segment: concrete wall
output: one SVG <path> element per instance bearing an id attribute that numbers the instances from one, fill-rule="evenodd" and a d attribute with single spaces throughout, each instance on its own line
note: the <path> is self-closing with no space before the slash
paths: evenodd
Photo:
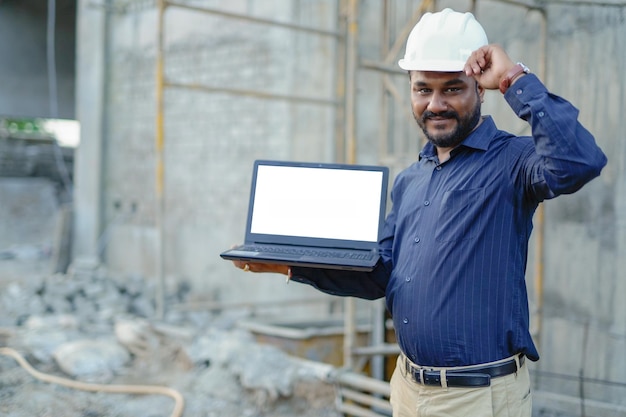
<path id="1" fill-rule="evenodd" d="M 624 5 L 614 2 L 576 4 L 546 3 L 545 13 L 497 1 L 480 1 L 476 11 L 491 41 L 504 45 L 514 59 L 528 64 L 554 92 L 571 100 L 580 110 L 580 118 L 596 136 L 610 160 L 602 175 L 578 193 L 545 203 L 545 233 L 535 229 L 532 245 L 541 237 L 545 248 L 541 259 L 532 251 L 527 272 L 535 335 L 543 359 L 532 367 L 537 388 L 574 397 L 580 393 L 579 375 L 606 382 L 586 382 L 582 387 L 586 397 L 624 407 L 624 388 L 605 381 L 626 382 L 626 304 L 619 301 L 626 292 L 625 256 L 626 250 L 626 147 L 623 140 L 626 85 L 620 80 L 626 69 Z M 251 165 L 254 158 L 270 158 L 331 161 L 339 157 L 334 146 L 336 122 L 333 107 L 175 88 L 165 91 L 165 268 L 168 282 L 190 281 L 197 299 L 226 301 L 278 301 L 305 296 L 325 298 L 304 286 L 285 286 L 280 277 L 244 275 L 219 258 L 219 251 L 242 239 Z M 104 51 L 110 51 L 103 74 L 92 77 L 104 84 L 101 141 L 82 153 L 83 162 L 96 156 L 103 169 L 87 173 L 91 185 L 102 182 L 102 194 L 83 196 L 76 202 L 92 209 L 85 214 L 77 213 L 78 237 L 90 235 L 92 253 L 112 269 L 154 277 L 156 260 L 155 163 L 155 103 L 156 11 L 153 3 L 136 1 L 96 20 L 105 26 Z M 165 17 L 166 77 L 172 81 L 328 98 L 335 97 L 336 40 L 216 15 L 206 15 L 171 9 Z M 415 159 L 422 140 L 408 109 L 408 85 L 405 74 L 383 76 L 371 70 L 360 70 L 357 79 L 357 162 L 389 164 L 394 174 Z M 201 5 L 254 16 L 334 30 L 338 29 L 338 1 L 232 1 L 226 3 L 206 0 Z M 394 1 L 387 34 L 382 29 L 382 1 L 359 1 L 359 54 L 362 59 L 380 59 L 381 51 L 387 50 L 417 5 L 409 1 Z M 500 128 L 521 134 L 529 132 L 524 123 L 516 119 L 498 93 L 489 93 L 482 112 L 493 115 Z M 471 1 L 439 1 L 438 8 L 453 6 L 460 10 L 470 9 Z M 83 221 L 100 209 L 102 222 Z M 97 116 L 88 124 L 96 134 Z M 77 97 L 90 98 L 85 86 Z M 391 85 L 395 94 L 382 92 Z M 82 109 L 87 120 L 90 107 Z M 86 36 L 83 42 L 98 42 Z"/>
<path id="2" fill-rule="evenodd" d="M 291 105 L 284 98 L 268 99 L 171 87 L 165 89 L 165 160 L 163 241 L 165 274 L 168 284 L 173 286 L 182 281 L 191 282 L 198 299 L 231 302 L 261 301 L 312 297 L 324 299 L 319 293 L 305 286 L 286 286 L 281 278 L 244 275 L 219 257 L 220 252 L 243 239 L 252 162 L 258 158 L 334 161 L 335 112 L 332 104 L 298 103 Z M 97 230 L 96 246 L 86 242 L 92 253 L 77 247 L 77 259 L 99 257 L 113 270 L 155 276 L 158 255 L 155 156 L 155 89 L 157 14 L 154 5 L 136 2 L 125 9 L 118 9 L 113 2 L 110 13 L 81 4 L 79 14 L 107 28 L 104 47 L 97 44 L 97 36 L 86 30 L 78 49 L 86 54 L 78 66 L 94 74 L 91 83 L 86 81 L 77 94 L 86 101 L 99 76 L 87 62 L 87 55 L 97 53 L 86 45 L 95 45 L 107 58 L 101 85 L 107 86 L 102 98 L 104 131 L 100 149 L 78 150 L 77 165 L 100 157 L 102 193 L 98 195 L 77 186 L 77 206 L 101 208 L 101 222 L 91 229 L 77 210 L 76 241 L 85 242 L 85 235 Z M 304 96 L 330 101 L 334 98 L 336 40 L 333 36 L 304 33 L 284 28 L 211 14 L 196 13 L 177 8 L 168 8 L 165 21 L 165 73 L 169 82 L 264 91 L 275 95 Z M 203 6 L 331 31 L 336 30 L 338 8 L 335 1 L 317 2 L 259 2 L 233 1 L 226 5 L 222 2 L 203 2 Z M 83 164 L 86 182 L 98 184 L 97 174 Z M 97 126 L 97 121 L 86 124 L 81 120 L 83 132 Z M 99 141 L 82 136 L 91 148 Z M 80 112 L 89 117 L 89 107 L 80 106 Z"/>
<path id="3" fill-rule="evenodd" d="M 56 96 L 55 104 L 50 103 L 50 88 L 48 76 L 47 35 L 47 2 L 36 0 L 0 2 L 0 70 L 0 115 L 16 117 L 32 117 L 74 119 L 75 51 L 75 34 L 76 0 L 60 0 L 56 1 L 55 56 L 56 65 L 52 67 L 56 72 Z"/>

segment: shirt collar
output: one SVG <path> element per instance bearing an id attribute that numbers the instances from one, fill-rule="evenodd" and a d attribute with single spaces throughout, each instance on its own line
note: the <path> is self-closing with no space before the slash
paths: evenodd
<path id="1" fill-rule="evenodd" d="M 484 116 L 481 124 L 464 139 L 457 149 L 462 146 L 479 150 L 486 151 L 489 147 L 491 141 L 495 136 L 497 128 L 491 116 Z M 436 150 L 432 143 L 428 142 L 421 151 L 419 155 L 420 158 L 431 159 L 436 157 Z"/>

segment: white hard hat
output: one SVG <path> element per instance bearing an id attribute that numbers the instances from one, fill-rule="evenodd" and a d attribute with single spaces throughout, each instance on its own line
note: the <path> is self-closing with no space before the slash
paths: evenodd
<path id="1" fill-rule="evenodd" d="M 425 13 L 410 33 L 407 42 L 405 56 L 397 62 L 402 69 L 409 70 L 448 72 L 457 72 L 462 71 L 465 64 L 472 52 L 481 47 L 488 44 L 486 33 L 482 27 L 471 13 L 460 13 L 447 8 L 437 13 Z"/>

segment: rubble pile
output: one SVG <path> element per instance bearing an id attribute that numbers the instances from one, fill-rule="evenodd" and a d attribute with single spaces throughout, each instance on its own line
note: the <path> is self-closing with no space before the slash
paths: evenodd
<path id="1" fill-rule="evenodd" d="M 153 289 L 146 285 L 140 276 L 126 276 L 122 279 L 109 277 L 102 270 L 92 274 L 59 274 L 34 276 L 25 280 L 16 280 L 7 284 L 0 296 L 0 307 L 4 313 L 0 318 L 0 326 L 22 325 L 29 317 L 56 316 L 68 314 L 80 319 L 82 325 L 111 323 L 117 316 L 127 314 L 142 317 L 154 317 L 152 297 Z"/>
<path id="2" fill-rule="evenodd" d="M 54 274 L 5 283 L 0 292 L 0 346 L 15 349 L 38 371 L 87 384 L 120 385 L 146 385 L 172 388 L 182 394 L 185 402 L 183 416 L 251 416 L 318 416 L 339 417 L 334 407 L 335 393 L 330 377 L 334 370 L 332 366 L 291 357 L 275 347 L 256 343 L 252 335 L 218 313 L 172 311 L 162 320 L 154 321 L 153 288 L 140 277 L 115 278 L 101 271 L 94 274 Z M 169 416 L 175 403 L 168 396 L 83 391 L 41 381 L 31 375 L 12 357 L 0 354 L 0 415 L 13 417 L 40 416 L 90 417 L 103 416 Z M 189 287 L 180 284 L 168 301 L 182 302 L 189 291 Z"/>

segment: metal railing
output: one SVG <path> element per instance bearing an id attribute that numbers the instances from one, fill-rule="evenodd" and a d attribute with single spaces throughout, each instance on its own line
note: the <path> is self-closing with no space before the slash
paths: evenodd
<path id="1" fill-rule="evenodd" d="M 337 373 L 334 377 L 337 387 L 337 407 L 339 411 L 348 415 L 358 417 L 371 417 L 392 416 L 392 410 L 389 401 L 390 391 L 390 387 L 389 383 L 349 371 L 343 371 Z"/>

